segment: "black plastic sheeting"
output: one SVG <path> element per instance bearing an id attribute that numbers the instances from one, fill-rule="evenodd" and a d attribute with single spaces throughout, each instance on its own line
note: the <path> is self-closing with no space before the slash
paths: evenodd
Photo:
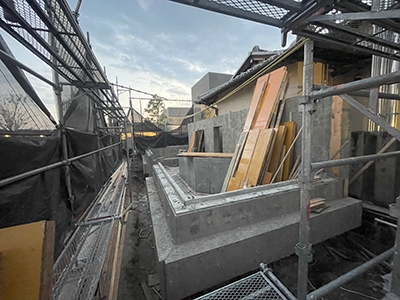
<path id="1" fill-rule="evenodd" d="M 103 185 L 116 168 L 120 161 L 121 146 L 119 145 L 73 162 L 70 166 L 72 190 L 75 197 L 74 206 L 74 214 L 78 215 L 88 207 L 100 190 Z M 68 152 L 70 157 L 74 157 L 116 143 L 111 136 L 104 136 L 99 140 L 98 135 L 79 131 L 71 129 L 67 129 L 67 139 L 69 147 Z"/>
<path id="2" fill-rule="evenodd" d="M 66 230 L 70 227 L 70 223 L 72 214 L 69 205 L 62 173 L 62 168 L 55 168 L 42 173 L 0 188 L 0 228 L 12 226 L 34 222 L 42 220 L 56 220 L 55 250 L 56 254 L 61 251 Z M 0 157 L 2 158 L 0 178 L 3 179 L 60 161 L 60 132 L 56 130 L 49 135 L 45 132 L 31 132 L 31 135 L 25 136 L 20 136 L 14 135 L 7 137 L 0 135 Z"/>
<path id="3" fill-rule="evenodd" d="M 64 167 L 58 167 L 41 173 L 0 188 L 0 228 L 29 223 L 44 220 L 56 220 L 55 250 L 56 256 L 62 251 L 65 234 L 71 227 L 71 221 L 89 206 L 106 181 L 120 163 L 122 155 L 121 144 L 71 163 L 70 168 L 72 187 L 75 198 L 73 210 L 68 199 L 64 173 Z M 32 131 L 27 135 L 12 135 L 8 137 L 4 134 L 0 134 L 0 157 L 2 158 L 0 179 L 4 179 L 57 162 L 62 161 L 61 144 L 61 134 L 59 129 L 52 132 Z M 81 132 L 67 128 L 66 134 L 70 158 L 110 145 L 117 143 L 119 140 L 118 136 L 107 135 L 100 138 L 95 134 Z"/>
<path id="4" fill-rule="evenodd" d="M 174 135 L 170 133 L 166 132 L 159 132 L 156 136 L 150 137 L 134 137 L 135 146 L 139 152 L 143 155 L 146 149 L 153 148 L 160 148 L 169 146 L 180 145 L 188 145 L 188 135 L 186 134 L 178 135 Z"/>

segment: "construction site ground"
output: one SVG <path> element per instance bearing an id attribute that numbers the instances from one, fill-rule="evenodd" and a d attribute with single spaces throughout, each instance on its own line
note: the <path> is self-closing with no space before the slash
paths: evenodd
<path id="1" fill-rule="evenodd" d="M 132 192 L 133 200 L 138 202 L 130 213 L 126 225 L 126 233 L 121 266 L 118 295 L 118 300 L 128 300 L 132 299 L 139 300 L 160 299 L 156 260 L 155 247 L 145 181 L 141 174 L 132 177 Z M 313 246 L 313 259 L 309 266 L 309 292 L 327 283 L 360 265 L 374 256 L 388 249 L 391 242 L 380 243 L 360 233 L 360 230 L 355 230 Z M 320 299 L 330 300 L 343 299 L 347 300 L 376 299 L 382 299 L 385 293 L 383 289 L 384 283 L 382 276 L 390 272 L 390 262 L 386 262 L 375 267 L 354 280 L 336 289 Z M 295 296 L 297 291 L 297 256 L 293 255 L 268 265 L 275 274 Z M 213 290 L 209 289 L 186 299 L 191 299 Z M 225 281 L 221 287 L 229 283 Z M 232 282 L 238 279 L 234 278 Z"/>

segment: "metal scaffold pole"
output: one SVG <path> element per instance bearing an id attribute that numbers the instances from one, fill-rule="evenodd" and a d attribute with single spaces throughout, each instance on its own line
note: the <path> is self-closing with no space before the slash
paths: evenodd
<path id="1" fill-rule="evenodd" d="M 64 124 L 64 118 L 62 98 L 62 87 L 60 83 L 60 79 L 59 75 L 57 71 L 53 69 L 53 77 L 54 83 L 53 87 L 56 98 L 56 104 L 58 112 L 59 121 L 59 125 L 61 130 L 61 148 L 63 160 L 68 160 L 69 156 L 68 155 L 68 148 L 65 129 Z M 74 202 L 75 198 L 73 194 L 72 187 L 70 171 L 70 167 L 67 163 L 65 166 L 65 181 L 68 197 L 69 202 L 70 200 L 72 214 L 72 218 L 74 218 Z M 54 36 L 52 34 L 51 38 L 51 42 L 52 46 L 56 49 Z"/>
<path id="2" fill-rule="evenodd" d="M 394 250 L 394 255 L 392 265 L 393 269 L 392 276 L 392 281 L 391 285 L 390 294 L 386 298 L 391 299 L 400 299 L 400 195 L 396 199 L 396 203 L 391 205 L 390 206 L 391 215 L 398 218 L 397 225 L 396 234 L 396 238 Z M 391 293 L 391 298 L 389 297 Z"/>
<path id="3" fill-rule="evenodd" d="M 307 41 L 304 47 L 303 87 L 303 95 L 301 105 L 303 130 L 301 151 L 302 163 L 301 175 L 299 176 L 300 194 L 300 219 L 299 242 L 296 246 L 296 253 L 299 257 L 298 262 L 298 291 L 297 298 L 300 300 L 305 300 L 307 293 L 308 264 L 311 260 L 312 256 L 310 252 L 311 248 L 311 244 L 309 242 L 309 237 L 310 227 L 309 223 L 310 217 L 310 209 L 309 204 L 311 196 L 310 195 L 312 177 L 311 176 L 312 171 L 311 166 L 311 131 L 313 107 L 313 103 L 308 97 L 312 90 L 313 86 L 313 56 L 314 46 L 313 41 Z"/>
<path id="4" fill-rule="evenodd" d="M 131 160 L 130 153 L 128 145 L 128 133 L 127 128 L 128 124 L 127 119 L 126 117 L 124 120 L 124 124 L 125 142 L 125 146 L 127 163 L 127 167 L 128 171 L 127 170 L 128 181 L 129 195 L 130 203 L 134 202 L 133 201 L 132 196 L 132 184 L 131 164 Z"/>

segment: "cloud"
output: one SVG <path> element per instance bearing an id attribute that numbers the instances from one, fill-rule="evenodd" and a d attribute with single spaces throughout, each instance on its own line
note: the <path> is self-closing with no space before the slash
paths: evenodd
<path id="1" fill-rule="evenodd" d="M 113 82 L 117 75 L 120 83 L 126 85 L 165 97 L 172 98 L 181 97 L 190 98 L 190 88 L 208 72 L 234 73 L 255 44 L 264 49 L 278 49 L 280 44 L 280 37 L 279 30 L 263 25 L 179 4 L 169 1 L 160 1 L 146 0 L 129 1 L 122 0 L 117 6 L 109 1 L 100 6 L 92 6 L 90 10 L 83 5 L 80 22 L 84 31 L 89 30 L 94 51 L 102 65 L 106 66 L 108 76 Z"/>
<path id="2" fill-rule="evenodd" d="M 137 0 L 138 3 L 141 8 L 145 11 L 147 11 L 150 7 L 152 5 L 152 1 L 150 0 Z"/>

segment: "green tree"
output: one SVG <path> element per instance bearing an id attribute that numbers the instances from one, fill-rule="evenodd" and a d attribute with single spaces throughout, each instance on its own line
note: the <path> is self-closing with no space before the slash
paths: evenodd
<path id="1" fill-rule="evenodd" d="M 155 94 L 156 95 L 153 95 L 145 109 L 145 113 L 146 113 L 148 118 L 152 123 L 157 124 L 164 123 L 166 122 L 165 107 L 164 103 L 162 99 L 162 98 Z"/>

